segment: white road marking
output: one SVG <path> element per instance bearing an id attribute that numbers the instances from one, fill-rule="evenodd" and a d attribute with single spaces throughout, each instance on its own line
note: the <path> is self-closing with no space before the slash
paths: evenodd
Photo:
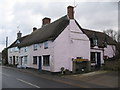
<path id="1" fill-rule="evenodd" d="M 28 82 L 18 78 L 16 79 L 18 80 L 25 83 L 35 87 L 37 88 L 41 88 L 38 86 Z"/>

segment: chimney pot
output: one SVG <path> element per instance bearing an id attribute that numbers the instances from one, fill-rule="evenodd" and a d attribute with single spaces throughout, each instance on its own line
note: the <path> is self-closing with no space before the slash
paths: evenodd
<path id="1" fill-rule="evenodd" d="M 67 14 L 69 18 L 70 19 L 74 19 L 74 7 L 72 6 L 68 6 L 67 9 Z"/>
<path id="2" fill-rule="evenodd" d="M 36 30 L 38 29 L 35 27 L 33 27 L 33 32 Z"/>
<path id="3" fill-rule="evenodd" d="M 22 34 L 20 31 L 17 33 L 17 39 L 21 38 Z"/>

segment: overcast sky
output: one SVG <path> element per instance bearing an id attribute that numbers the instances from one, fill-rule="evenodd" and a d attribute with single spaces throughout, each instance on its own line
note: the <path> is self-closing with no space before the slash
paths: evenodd
<path id="1" fill-rule="evenodd" d="M 57 19 L 67 14 L 67 6 L 71 5 L 74 6 L 74 5 L 76 6 L 75 11 L 75 19 L 78 21 L 82 28 L 92 29 L 95 30 L 99 30 L 112 29 L 117 30 L 118 28 L 118 3 L 116 3 L 120 0 L 0 0 L 0 51 L 4 49 L 2 48 L 5 48 L 5 37 L 8 36 L 8 45 L 9 45 L 16 40 L 17 35 L 16 34 L 19 30 L 22 32 L 22 36 L 26 35 L 32 32 L 32 29 L 35 25 L 35 27 L 40 28 L 42 23 L 43 22 L 41 22 L 44 17 L 50 17 L 52 22 Z M 19 29 L 17 28 L 19 25 Z"/>

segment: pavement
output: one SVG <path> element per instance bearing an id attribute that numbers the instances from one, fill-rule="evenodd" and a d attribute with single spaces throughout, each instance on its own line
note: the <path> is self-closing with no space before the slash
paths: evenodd
<path id="1" fill-rule="evenodd" d="M 21 69 L 10 67 L 3 66 L 4 68 L 8 68 L 16 70 L 18 70 L 25 73 L 29 73 L 38 77 L 40 77 L 46 79 L 55 81 L 66 84 L 82 88 L 118 88 L 118 72 L 112 71 L 98 71 L 81 74 L 67 75 L 53 75 L 49 73 L 47 73 L 41 72 L 35 69 Z"/>

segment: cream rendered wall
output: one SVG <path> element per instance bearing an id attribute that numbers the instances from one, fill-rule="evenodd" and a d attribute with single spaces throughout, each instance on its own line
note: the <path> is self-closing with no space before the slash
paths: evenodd
<path id="1" fill-rule="evenodd" d="M 114 56 L 115 54 L 115 45 L 107 45 L 107 48 L 104 48 L 104 55 L 110 57 L 110 58 Z"/>
<path id="2" fill-rule="evenodd" d="M 13 57 L 14 55 L 16 60 L 16 56 L 19 56 L 19 51 L 14 51 L 14 46 L 13 48 L 9 48 L 8 51 L 8 62 L 9 64 L 13 64 Z M 10 57 L 12 57 L 12 63 L 10 63 Z M 12 49 L 12 53 L 11 50 L 10 49 Z M 15 64 L 17 64 L 16 62 Z"/>
<path id="3" fill-rule="evenodd" d="M 22 66 L 27 66 L 28 68 L 29 62 L 29 58 L 30 60 L 29 55 L 29 51 L 30 47 L 28 45 L 27 47 L 27 51 L 25 53 L 25 47 L 20 48 L 19 59 L 19 64 L 21 62 L 20 57 L 23 57 L 22 64 Z M 27 64 L 24 63 L 24 56 L 27 56 Z"/>
<path id="4" fill-rule="evenodd" d="M 80 57 L 84 57 L 82 58 L 90 60 L 90 43 L 88 38 L 79 28 L 76 24 L 74 20 L 70 20 L 70 23 L 61 34 L 57 37 L 55 41 L 54 54 L 54 65 L 55 69 L 54 67 L 54 72 L 59 72 L 61 67 L 65 67 L 63 68 L 68 69 L 71 71 L 72 71 L 72 58 Z"/>

